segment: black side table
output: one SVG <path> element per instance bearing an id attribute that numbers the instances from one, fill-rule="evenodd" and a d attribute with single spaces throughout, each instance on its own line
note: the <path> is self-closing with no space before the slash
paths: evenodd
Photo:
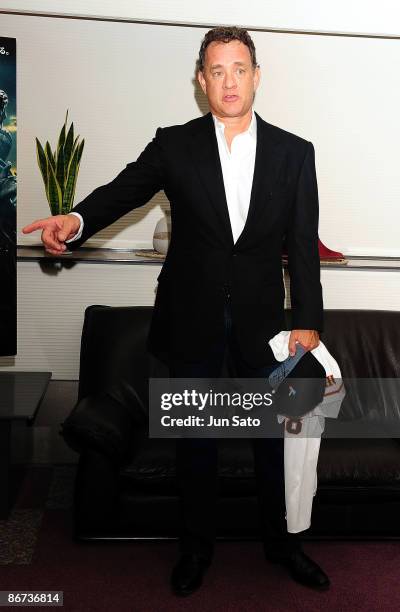
<path id="1" fill-rule="evenodd" d="M 12 425 L 17 421 L 25 421 L 27 426 L 32 427 L 51 378 L 51 372 L 23 372 L 11 371 L 9 372 L 0 372 L 0 520 L 9 517 L 10 507 L 10 491 L 12 444 Z"/>

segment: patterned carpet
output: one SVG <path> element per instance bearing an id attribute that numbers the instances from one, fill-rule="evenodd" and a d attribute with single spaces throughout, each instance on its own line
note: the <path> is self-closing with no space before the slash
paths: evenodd
<path id="1" fill-rule="evenodd" d="M 39 466 L 29 467 L 23 475 L 20 468 L 14 469 L 13 479 L 19 482 L 19 490 L 8 519 L 0 521 L 0 565 L 14 564 L 19 565 L 28 565 L 32 562 L 45 510 L 55 510 L 71 508 L 73 499 L 73 487 L 76 469 L 76 465 L 62 465 L 53 467 L 45 466 Z"/>
<path id="2" fill-rule="evenodd" d="M 0 521 L 0 564 L 14 564 L 23 565 L 31 563 L 39 532 L 43 516 L 43 511 L 36 509 L 14 509 L 8 520 L 4 520 Z"/>

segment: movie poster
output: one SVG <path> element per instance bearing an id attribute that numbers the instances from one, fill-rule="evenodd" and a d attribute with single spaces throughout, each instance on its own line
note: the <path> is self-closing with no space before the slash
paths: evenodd
<path id="1" fill-rule="evenodd" d="M 16 39 L 0 37 L 0 356 L 11 356 L 17 353 L 16 331 L 17 327 L 16 318 L 16 213 L 17 191 L 17 166 L 16 143 L 17 130 L 16 111 Z"/>

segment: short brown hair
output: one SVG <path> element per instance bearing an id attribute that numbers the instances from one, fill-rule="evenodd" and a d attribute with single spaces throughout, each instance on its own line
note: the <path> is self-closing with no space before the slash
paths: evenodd
<path id="1" fill-rule="evenodd" d="M 256 52 L 254 43 L 246 29 L 234 26 L 220 26 L 212 29 L 207 32 L 202 41 L 199 52 L 199 57 L 197 61 L 197 70 L 201 72 L 204 70 L 205 54 L 206 49 L 210 43 L 215 41 L 227 43 L 234 40 L 238 40 L 248 47 L 250 54 L 253 68 L 257 68 L 258 64 L 256 58 Z"/>

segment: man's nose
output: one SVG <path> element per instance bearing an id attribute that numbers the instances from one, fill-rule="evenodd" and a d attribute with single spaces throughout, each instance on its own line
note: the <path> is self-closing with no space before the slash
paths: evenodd
<path id="1" fill-rule="evenodd" d="M 233 74 L 226 73 L 224 81 L 224 87 L 228 89 L 234 88 L 237 85 L 236 80 Z"/>

